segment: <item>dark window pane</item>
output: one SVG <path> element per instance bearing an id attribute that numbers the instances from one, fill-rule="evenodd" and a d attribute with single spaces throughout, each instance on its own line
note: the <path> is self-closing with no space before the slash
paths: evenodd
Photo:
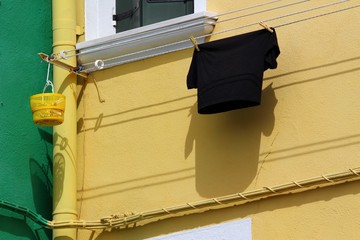
<path id="1" fill-rule="evenodd" d="M 139 27 L 141 26 L 141 0 L 117 0 L 116 3 L 116 17 L 115 15 L 114 19 L 116 22 L 116 32 L 119 32 Z"/>
<path id="2" fill-rule="evenodd" d="M 166 1 L 156 0 L 143 0 L 143 7 L 142 11 L 143 21 L 142 26 L 166 20 L 182 16 L 193 13 L 194 7 L 193 1 L 183 1 L 175 0 L 177 1 L 171 0 Z"/>
<path id="3" fill-rule="evenodd" d="M 116 10 L 117 14 L 114 17 L 117 23 L 116 29 L 118 33 L 119 32 L 131 29 L 166 20 L 190 14 L 194 12 L 194 0 L 117 0 L 116 5 Z"/>

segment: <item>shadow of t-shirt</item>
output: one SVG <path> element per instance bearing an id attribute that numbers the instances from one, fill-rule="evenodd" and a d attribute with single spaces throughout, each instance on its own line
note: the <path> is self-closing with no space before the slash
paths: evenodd
<path id="1" fill-rule="evenodd" d="M 248 108 L 211 115 L 201 115 L 197 113 L 197 102 L 190 110 L 191 121 L 185 144 L 185 159 L 189 156 L 193 150 L 195 150 L 196 188 L 199 194 L 204 197 L 215 197 L 240 192 L 244 190 L 252 181 L 256 175 L 258 165 L 261 136 L 263 134 L 267 136 L 271 134 L 273 129 L 275 119 L 274 112 L 277 100 L 271 84 L 263 90 L 262 97 L 262 104 L 256 107 Z"/>

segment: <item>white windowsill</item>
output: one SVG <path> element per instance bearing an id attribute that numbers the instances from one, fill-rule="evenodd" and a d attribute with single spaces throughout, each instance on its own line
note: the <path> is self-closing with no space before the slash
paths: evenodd
<path id="1" fill-rule="evenodd" d="M 109 36 L 79 43 L 75 46 L 79 53 L 78 58 L 79 64 L 83 65 L 85 72 L 93 72 L 101 69 L 95 67 L 94 63 L 104 63 L 104 68 L 110 67 L 147 58 L 175 51 L 193 47 L 193 43 L 189 40 L 190 36 L 197 37 L 211 33 L 215 27 L 216 19 L 216 14 L 205 11 L 184 16 L 134 29 Z M 196 40 L 200 43 L 205 42 L 202 38 Z"/>

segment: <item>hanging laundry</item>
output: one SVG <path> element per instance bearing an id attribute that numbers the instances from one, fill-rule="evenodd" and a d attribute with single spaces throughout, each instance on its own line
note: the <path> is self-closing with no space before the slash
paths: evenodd
<path id="1" fill-rule="evenodd" d="M 263 77 L 263 72 L 268 69 L 274 69 L 278 66 L 276 59 L 280 53 L 276 33 L 274 28 L 272 33 L 265 29 L 260 30 L 198 45 L 200 51 L 194 50 L 193 56 L 187 77 L 187 85 L 188 89 L 197 88 L 198 96 L 198 113 L 203 114 L 211 114 L 260 105 L 261 100 L 261 96 Z"/>

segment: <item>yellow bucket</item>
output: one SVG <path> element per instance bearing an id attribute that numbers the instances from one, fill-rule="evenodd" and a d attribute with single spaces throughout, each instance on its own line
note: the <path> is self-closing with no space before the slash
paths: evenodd
<path id="1" fill-rule="evenodd" d="M 30 104 L 32 112 L 33 118 L 34 123 L 38 125 L 45 126 L 54 126 L 63 123 L 64 119 L 64 114 L 66 99 L 64 95 L 55 93 L 44 93 L 40 94 L 37 94 L 30 97 Z"/>

